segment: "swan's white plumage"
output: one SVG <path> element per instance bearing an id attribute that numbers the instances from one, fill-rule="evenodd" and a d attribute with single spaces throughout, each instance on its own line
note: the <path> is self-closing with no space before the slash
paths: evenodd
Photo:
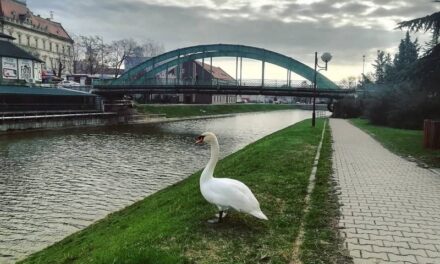
<path id="1" fill-rule="evenodd" d="M 206 167 L 203 171 L 200 180 L 200 189 L 203 196 L 209 203 L 216 205 L 219 209 L 221 211 L 231 208 L 237 211 L 250 214 L 261 219 L 267 220 L 267 218 L 261 210 L 259 203 L 249 188 L 243 183 L 234 179 L 224 178 L 214 178 L 213 175 L 214 170 L 219 157 L 219 145 L 216 137 L 213 133 L 207 132 L 202 134 L 203 141 L 211 145 L 211 157 Z"/>

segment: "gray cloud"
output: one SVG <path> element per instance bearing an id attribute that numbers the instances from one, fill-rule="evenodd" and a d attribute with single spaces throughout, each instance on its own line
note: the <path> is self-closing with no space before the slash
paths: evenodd
<path id="1" fill-rule="evenodd" d="M 332 51 L 335 56 L 334 64 L 348 65 L 358 61 L 362 55 L 373 50 L 396 47 L 403 36 L 403 32 L 386 28 L 378 18 L 387 18 L 398 20 L 402 17 L 413 18 L 410 8 L 416 15 L 432 13 L 436 4 L 426 3 L 415 6 L 402 6 L 396 1 L 380 0 L 381 4 L 396 5 L 393 10 L 385 10 L 379 6 L 368 16 L 363 15 L 369 7 L 362 1 L 338 1 L 334 0 L 318 2 L 308 5 L 293 3 L 281 5 L 277 2 L 269 2 L 257 8 L 250 2 L 229 0 L 212 0 L 216 7 L 188 7 L 154 4 L 139 0 L 112 0 L 102 1 L 80 0 L 73 1 L 51 0 L 32 0 L 27 3 L 35 13 L 48 14 L 50 10 L 55 10 L 56 20 L 62 22 L 66 29 L 78 35 L 101 35 L 108 41 L 118 39 L 132 37 L 138 40 L 153 39 L 164 44 L 167 50 L 198 44 L 221 43 L 232 43 L 256 46 L 280 52 L 306 62 L 312 61 L 313 51 Z M 335 3 L 347 3 L 336 9 Z M 365 21 L 369 21 L 370 25 L 365 27 Z M 348 18 L 348 23 L 341 22 Z"/>

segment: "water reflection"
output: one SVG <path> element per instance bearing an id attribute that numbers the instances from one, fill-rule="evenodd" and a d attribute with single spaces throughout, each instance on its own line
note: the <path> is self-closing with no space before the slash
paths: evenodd
<path id="1" fill-rule="evenodd" d="M 209 158 L 208 148 L 201 148 L 194 145 L 194 137 L 205 131 L 214 131 L 218 136 L 223 157 L 268 134 L 309 117 L 311 112 L 297 110 L 266 113 L 243 114 L 227 118 L 178 122 L 174 123 L 106 128 L 99 128 L 64 131 L 34 132 L 0 137 L 0 263 L 13 261 L 49 245 L 107 215 L 180 180 L 203 167 Z"/>

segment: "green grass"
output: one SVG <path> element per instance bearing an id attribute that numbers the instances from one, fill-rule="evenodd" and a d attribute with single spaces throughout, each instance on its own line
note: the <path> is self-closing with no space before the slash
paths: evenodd
<path id="1" fill-rule="evenodd" d="M 333 191 L 332 185 L 330 177 L 332 173 L 332 156 L 331 133 L 329 126 L 327 126 L 316 175 L 315 187 L 310 199 L 309 211 L 305 217 L 304 232 L 304 240 L 301 249 L 300 257 L 304 264 L 319 264 L 338 263 L 343 264 L 352 263 L 351 259 L 346 251 L 342 249 L 342 239 L 339 235 L 337 228 L 337 220 L 339 216 L 339 208 L 336 195 Z"/>
<path id="2" fill-rule="evenodd" d="M 180 182 L 146 198 L 118 212 L 111 214 L 104 219 L 27 258 L 23 263 L 207 263 L 288 263 L 292 256 L 294 242 L 303 217 L 304 201 L 313 161 L 322 130 L 323 121 L 319 120 L 315 129 L 310 126 L 310 119 L 266 137 L 220 161 L 215 172 L 216 177 L 231 177 L 242 181 L 252 189 L 269 221 L 262 221 L 248 215 L 234 212 L 227 216 L 224 223 L 213 225 L 206 223 L 216 212 L 215 208 L 204 200 L 199 191 L 199 172 Z M 329 219 L 327 214 L 322 215 L 317 208 L 314 216 L 320 224 Z M 308 236 L 306 250 L 316 242 L 316 238 Z M 320 192 L 327 193 L 329 186 L 318 184 Z M 327 167 L 319 172 L 325 174 L 329 172 Z M 326 205 L 333 206 L 333 200 L 326 201 Z M 325 148 L 329 151 L 329 138 Z M 329 159 L 328 152 L 322 159 Z M 312 225 L 308 216 L 308 228 Z"/>
<path id="3" fill-rule="evenodd" d="M 197 116 L 216 115 L 222 114 L 241 113 L 246 112 L 269 111 L 295 109 L 295 105 L 279 104 L 227 104 L 225 105 L 137 105 L 136 108 L 139 112 L 153 114 L 165 114 L 168 118 L 181 117 Z"/>
<path id="4" fill-rule="evenodd" d="M 425 149 L 423 146 L 423 131 L 419 130 L 412 130 L 400 129 L 371 125 L 367 120 L 361 119 L 351 119 L 351 122 L 371 135 L 386 147 L 395 153 L 405 157 L 410 156 L 432 167 L 440 167 L 440 150 Z"/>

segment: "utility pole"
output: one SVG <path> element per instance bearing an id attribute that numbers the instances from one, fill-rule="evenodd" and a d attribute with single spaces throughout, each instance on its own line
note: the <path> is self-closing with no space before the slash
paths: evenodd
<path id="1" fill-rule="evenodd" d="M 364 79 L 365 72 L 365 60 L 366 56 L 364 54 L 363 56 L 363 72 L 362 70 L 363 81 L 365 78 Z"/>

